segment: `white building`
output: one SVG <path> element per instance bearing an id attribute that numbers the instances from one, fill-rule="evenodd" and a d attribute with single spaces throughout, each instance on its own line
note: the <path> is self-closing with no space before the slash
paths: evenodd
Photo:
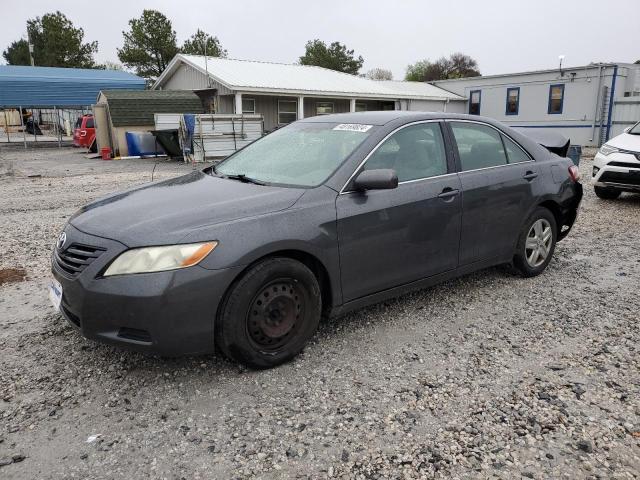
<path id="1" fill-rule="evenodd" d="M 640 120 L 640 64 L 606 63 L 579 67 L 496 75 L 437 81 L 432 84 L 464 97 L 468 100 L 465 112 L 491 117 L 514 127 L 535 128 L 558 131 L 571 139 L 572 144 L 598 146 L 619 133 L 625 128 Z"/>
<path id="2" fill-rule="evenodd" d="M 152 88 L 168 90 L 194 90 L 204 99 L 210 110 L 219 113 L 261 113 L 264 118 L 265 130 L 269 131 L 294 120 L 316 115 L 354 111 L 385 110 L 444 111 L 462 114 L 465 110 L 465 98 L 430 84 L 421 82 L 376 81 L 319 67 L 228 59 L 180 54 L 173 59 Z"/>

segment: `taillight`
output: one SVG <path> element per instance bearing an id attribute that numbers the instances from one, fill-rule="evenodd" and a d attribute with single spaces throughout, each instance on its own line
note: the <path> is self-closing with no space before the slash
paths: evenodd
<path id="1" fill-rule="evenodd" d="M 86 136 L 87 133 L 86 130 L 81 130 L 80 132 L 80 136 L 82 137 Z"/>
<path id="2" fill-rule="evenodd" d="M 577 183 L 580 179 L 580 175 L 578 167 L 575 165 L 571 165 L 568 169 L 569 175 L 572 181 Z"/>

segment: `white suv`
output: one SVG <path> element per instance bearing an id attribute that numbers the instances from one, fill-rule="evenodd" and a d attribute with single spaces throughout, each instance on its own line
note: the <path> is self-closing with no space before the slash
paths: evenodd
<path id="1" fill-rule="evenodd" d="M 595 156 L 592 175 L 595 192 L 598 197 L 605 199 L 616 199 L 622 191 L 640 192 L 640 121 L 632 127 L 625 129 L 624 133 L 613 138 L 603 145 Z"/>

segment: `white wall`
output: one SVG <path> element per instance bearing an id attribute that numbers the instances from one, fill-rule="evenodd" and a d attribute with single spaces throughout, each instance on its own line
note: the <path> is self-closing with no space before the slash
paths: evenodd
<path id="1" fill-rule="evenodd" d="M 438 86 L 468 98 L 472 90 L 481 90 L 481 103 L 480 114 L 498 120 L 515 127 L 538 128 L 556 131 L 570 138 L 573 144 L 588 145 L 597 145 L 600 138 L 600 123 L 606 125 L 608 118 L 608 108 L 602 115 L 603 85 L 608 87 L 606 102 L 608 102 L 614 71 L 613 66 L 603 67 L 600 81 L 598 65 L 580 68 L 564 70 L 563 75 L 557 70 L 546 72 L 516 74 L 507 76 L 479 77 L 457 80 L 448 80 L 433 82 Z M 626 90 L 635 84 L 634 66 L 618 67 L 615 94 L 616 98 L 621 98 Z M 565 85 L 563 109 L 562 114 L 548 114 L 549 87 L 555 84 Z M 506 90 L 511 87 L 520 87 L 519 111 L 517 115 L 506 115 Z"/>

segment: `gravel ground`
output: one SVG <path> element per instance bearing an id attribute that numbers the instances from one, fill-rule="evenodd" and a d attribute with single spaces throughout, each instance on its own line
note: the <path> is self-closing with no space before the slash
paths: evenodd
<path id="1" fill-rule="evenodd" d="M 85 341 L 51 309 L 45 292 L 50 248 L 67 218 L 81 205 L 104 194 L 150 180 L 154 161 L 90 161 L 74 149 L 0 150 L 0 268 L 24 268 L 28 279 L 0 286 L 0 478 L 7 479 L 60 478 L 248 478 L 638 478 L 640 474 L 640 295 L 640 196 L 624 194 L 618 201 L 599 201 L 587 185 L 578 222 L 570 236 L 560 244 L 546 273 L 533 279 L 520 279 L 501 269 L 490 269 L 323 323 L 314 340 L 296 361 L 269 371 L 252 372 L 217 357 L 166 359 L 145 356 Z M 162 161 L 156 166 L 156 180 L 188 172 L 190 167 Z M 591 170 L 591 158 L 582 160 L 583 177 Z"/>

